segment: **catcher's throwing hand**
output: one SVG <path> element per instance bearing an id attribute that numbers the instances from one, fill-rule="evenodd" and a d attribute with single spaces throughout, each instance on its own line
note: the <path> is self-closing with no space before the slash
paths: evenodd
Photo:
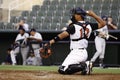
<path id="1" fill-rule="evenodd" d="M 48 58 L 52 53 L 51 48 L 49 43 L 46 43 L 40 50 L 40 54 L 42 58 Z"/>

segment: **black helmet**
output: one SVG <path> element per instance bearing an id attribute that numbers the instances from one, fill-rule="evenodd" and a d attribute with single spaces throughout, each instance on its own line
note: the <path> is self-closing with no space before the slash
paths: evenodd
<path id="1" fill-rule="evenodd" d="M 86 18 L 86 11 L 85 11 L 79 7 L 75 8 L 74 7 L 71 11 L 70 9 L 71 19 L 73 22 L 75 21 L 74 16 L 74 14 L 82 15 L 81 16 L 83 20 Z"/>
<path id="2" fill-rule="evenodd" d="M 105 16 L 101 16 L 102 19 L 106 21 L 108 20 L 108 17 L 104 15 Z"/>
<path id="3" fill-rule="evenodd" d="M 74 8 L 70 11 L 72 15 L 77 14 L 83 15 L 86 16 L 86 12 L 82 9 L 79 7 L 75 8 Z"/>

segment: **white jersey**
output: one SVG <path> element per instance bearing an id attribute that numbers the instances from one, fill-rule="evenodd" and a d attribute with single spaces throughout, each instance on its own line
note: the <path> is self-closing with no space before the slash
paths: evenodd
<path id="1" fill-rule="evenodd" d="M 26 60 L 27 65 L 36 65 L 36 57 L 28 57 L 27 62 Z"/>
<path id="2" fill-rule="evenodd" d="M 34 36 L 31 35 L 30 37 L 38 39 L 41 39 L 42 41 L 42 37 L 40 33 L 36 32 Z M 32 44 L 32 48 L 35 49 L 39 49 L 40 47 L 40 45 L 38 44 Z"/>
<path id="3" fill-rule="evenodd" d="M 25 30 L 25 31 L 29 31 L 29 25 L 25 23 L 24 22 L 23 27 Z"/>
<path id="4" fill-rule="evenodd" d="M 72 41 L 72 39 L 79 39 L 83 37 L 84 37 L 84 30 L 82 26 L 75 24 L 74 25 L 75 29 L 75 33 L 70 35 L 71 42 L 70 45 L 70 49 L 74 49 L 83 48 L 87 48 L 88 44 L 88 40 L 87 39 L 83 39 L 76 41 Z M 87 38 L 89 38 L 92 31 L 92 29 L 90 25 L 88 24 L 86 27 L 85 32 L 85 36 L 86 34 Z M 81 21 L 81 23 L 82 23 L 82 22 Z"/>
<path id="5" fill-rule="evenodd" d="M 97 31 L 102 32 L 104 34 L 108 34 L 108 29 L 106 24 L 105 26 L 101 28 L 96 30 Z M 100 37 L 99 34 L 98 36 Z"/>
<path id="6" fill-rule="evenodd" d="M 27 33 L 22 34 L 24 35 L 18 34 L 15 40 L 16 41 L 30 37 L 29 36 L 29 34 Z"/>

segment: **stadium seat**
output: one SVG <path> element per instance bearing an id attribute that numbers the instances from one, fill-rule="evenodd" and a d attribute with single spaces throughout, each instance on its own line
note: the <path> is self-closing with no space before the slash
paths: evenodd
<path id="1" fill-rule="evenodd" d="M 8 30 L 14 30 L 15 28 L 14 24 L 12 23 L 5 23 L 5 29 Z"/>
<path id="2" fill-rule="evenodd" d="M 36 17 L 28 16 L 27 18 L 27 22 L 31 22 L 31 23 L 36 21 Z"/>
<path id="3" fill-rule="evenodd" d="M 4 29 L 4 22 L 0 22 L 0 30 L 3 29 Z"/>
<path id="4" fill-rule="evenodd" d="M 24 17 L 29 16 L 29 11 L 22 11 L 21 16 Z"/>
<path id="5" fill-rule="evenodd" d="M 32 29 L 33 27 L 33 23 L 29 22 L 26 23 L 29 25 L 29 29 Z"/>
<path id="6" fill-rule="evenodd" d="M 67 23 L 61 23 L 60 25 L 60 29 L 61 29 L 68 26 Z"/>
<path id="7" fill-rule="evenodd" d="M 67 5 L 66 8 L 66 10 L 70 10 L 75 7 L 74 6 L 74 5 Z"/>
<path id="8" fill-rule="evenodd" d="M 51 23 L 52 21 L 52 17 L 50 15 L 49 17 L 45 17 L 45 18 L 44 22 L 47 23 Z"/>
<path id="9" fill-rule="evenodd" d="M 52 0 L 51 5 L 56 5 L 54 4 L 59 5 L 59 0 Z"/>
<path id="10" fill-rule="evenodd" d="M 34 12 L 36 12 L 40 10 L 40 5 L 33 5 L 32 10 Z"/>
<path id="11" fill-rule="evenodd" d="M 57 9 L 56 5 L 50 5 L 49 10 L 50 11 L 52 12 Z"/>
<path id="12" fill-rule="evenodd" d="M 109 15 L 109 14 L 108 10 L 104 10 L 103 8 L 101 15 Z"/>
<path id="13" fill-rule="evenodd" d="M 11 16 L 10 18 L 10 22 L 13 23 L 17 23 L 17 19 L 16 16 Z"/>
<path id="14" fill-rule="evenodd" d="M 36 19 L 37 24 L 38 23 L 42 23 L 44 20 L 43 18 L 42 20 L 40 16 L 37 16 Z"/>
<path id="15" fill-rule="evenodd" d="M 48 18 L 50 15 L 50 17 L 54 16 L 53 13 L 54 15 L 53 11 L 48 11 L 47 14 Z"/>
<path id="16" fill-rule="evenodd" d="M 36 17 L 37 16 L 37 12 L 33 11 L 31 11 L 30 14 L 31 17 Z"/>
<path id="17" fill-rule="evenodd" d="M 43 5 L 45 5 L 46 6 L 51 4 L 51 1 L 49 0 L 44 0 Z"/>
<path id="18" fill-rule="evenodd" d="M 67 23 L 68 21 L 69 19 L 70 21 L 70 17 L 66 16 L 63 16 L 62 23 Z"/>
<path id="19" fill-rule="evenodd" d="M 34 22 L 32 26 L 32 28 L 33 28 L 37 29 L 35 30 L 40 29 L 40 23 L 38 23 Z"/>
<path id="20" fill-rule="evenodd" d="M 47 6 L 43 5 L 42 7 L 41 5 L 40 11 L 44 11 L 42 12 L 47 11 L 48 11 L 49 7 L 50 6 Z"/>
<path id="21" fill-rule="evenodd" d="M 64 4 L 64 6 L 67 5 L 67 0 L 60 0 L 59 5 L 63 6 Z"/>
<path id="22" fill-rule="evenodd" d="M 42 24 L 42 30 L 49 30 L 49 24 L 51 23 L 46 23 Z"/>
<path id="23" fill-rule="evenodd" d="M 53 21 L 53 23 L 60 23 L 60 16 L 54 16 Z"/>
<path id="24" fill-rule="evenodd" d="M 57 30 L 57 26 L 55 25 L 58 23 L 52 23 L 51 26 L 51 30 Z"/>
<path id="25" fill-rule="evenodd" d="M 46 16 L 47 14 L 46 15 L 45 11 L 39 11 L 38 14 L 38 16 L 43 17 L 41 16 Z"/>
<path id="26" fill-rule="evenodd" d="M 58 10 L 57 9 L 55 17 L 56 16 L 63 16 L 62 10 Z"/>
<path id="27" fill-rule="evenodd" d="M 72 4 L 76 4 L 76 0 L 67 0 L 67 4 L 74 5 Z"/>

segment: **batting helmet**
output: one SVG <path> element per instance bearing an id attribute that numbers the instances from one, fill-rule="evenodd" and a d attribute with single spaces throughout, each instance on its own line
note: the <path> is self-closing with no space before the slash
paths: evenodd
<path id="1" fill-rule="evenodd" d="M 107 21 L 108 19 L 108 17 L 104 15 L 105 16 L 100 17 L 104 20 Z"/>

